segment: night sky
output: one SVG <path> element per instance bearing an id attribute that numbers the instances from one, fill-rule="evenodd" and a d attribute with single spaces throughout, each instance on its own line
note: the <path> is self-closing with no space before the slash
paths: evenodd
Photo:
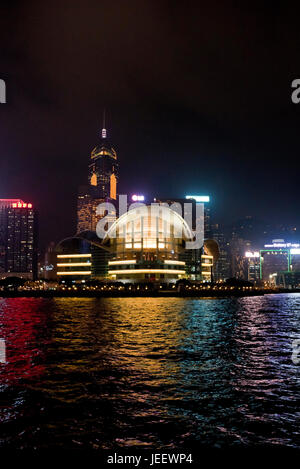
<path id="1" fill-rule="evenodd" d="M 75 231 L 77 186 L 87 183 L 87 167 L 91 150 L 98 142 L 101 126 L 103 107 L 107 109 L 107 128 L 118 154 L 120 166 L 119 193 L 139 192 L 149 196 L 182 197 L 187 193 L 210 194 L 212 199 L 211 209 L 215 221 L 229 222 L 240 216 L 251 214 L 271 222 L 300 224 L 299 203 L 300 103 L 296 105 L 291 102 L 291 81 L 300 77 L 300 49 L 299 12 L 283 3 L 276 7 L 274 2 L 262 7 L 258 3 L 234 2 L 166 1 L 162 0 L 58 1 L 44 2 L 38 1 L 1 2 L 0 21 L 1 60 L 0 77 L 6 81 L 8 103 L 0 105 L 0 198 L 18 197 L 37 206 L 40 214 L 41 248 L 45 247 L 51 240 L 57 241 Z"/>

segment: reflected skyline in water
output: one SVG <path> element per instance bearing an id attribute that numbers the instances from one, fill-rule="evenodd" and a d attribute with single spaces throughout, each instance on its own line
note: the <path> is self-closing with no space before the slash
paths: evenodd
<path id="1" fill-rule="evenodd" d="M 299 338 L 300 313 L 300 294 L 214 299 L 158 298 L 70 298 L 40 299 L 24 298 L 0 300 L 0 337 L 6 341 L 6 363 L 0 364 L 1 426 L 1 446 L 5 448 L 49 448 L 54 447 L 94 449 L 147 448 L 158 450 L 164 449 L 205 447 L 215 448 L 266 446 L 271 447 L 299 447 L 299 368 L 291 360 L 293 340 Z"/>

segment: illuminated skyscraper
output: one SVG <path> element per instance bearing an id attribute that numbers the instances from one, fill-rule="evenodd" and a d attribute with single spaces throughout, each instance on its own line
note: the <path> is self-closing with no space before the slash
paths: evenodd
<path id="1" fill-rule="evenodd" d="M 247 280 L 255 283 L 259 282 L 260 278 L 260 252 L 258 251 L 247 251 L 245 254 L 245 259 L 246 257 L 248 266 L 247 270 L 248 276 L 247 275 Z"/>
<path id="2" fill-rule="evenodd" d="M 204 238 L 207 239 L 211 238 L 212 235 L 211 230 L 211 224 L 210 205 L 209 207 L 210 200 L 210 196 L 204 195 L 187 195 L 186 197 L 190 202 L 195 201 L 196 204 L 203 204 L 204 212 Z M 199 223 L 199 220 L 196 220 L 195 223 Z"/>
<path id="3" fill-rule="evenodd" d="M 101 138 L 99 144 L 91 151 L 90 162 L 88 168 L 88 185 L 80 187 L 78 196 L 77 213 L 77 233 L 88 230 L 95 231 L 98 220 L 104 215 L 96 214 L 97 205 L 106 201 L 115 201 L 117 197 L 118 167 L 117 155 L 107 136 L 107 132 L 105 126 L 105 120 L 103 120 L 103 127 L 101 133 Z"/>
<path id="4" fill-rule="evenodd" d="M 7 275 L 18 275 L 24 277 L 36 279 L 37 275 L 37 214 L 31 203 L 25 203 L 19 199 L 0 199 L 0 272 L 4 278 Z"/>

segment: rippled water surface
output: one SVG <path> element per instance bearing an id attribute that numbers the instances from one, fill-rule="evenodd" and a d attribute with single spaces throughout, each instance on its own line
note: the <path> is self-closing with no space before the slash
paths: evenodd
<path id="1" fill-rule="evenodd" d="M 117 298 L 111 299 L 75 298 L 42 299 L 20 298 L 0 299 L 0 338 L 5 339 L 6 349 L 6 363 L 0 363 L 0 445 L 4 448 L 38 448 L 131 449 L 149 448 L 153 450 L 204 447 L 300 447 L 299 425 L 300 367 L 292 362 L 292 341 L 300 337 L 300 294 L 284 294 L 260 297 L 217 299 L 155 298 Z"/>

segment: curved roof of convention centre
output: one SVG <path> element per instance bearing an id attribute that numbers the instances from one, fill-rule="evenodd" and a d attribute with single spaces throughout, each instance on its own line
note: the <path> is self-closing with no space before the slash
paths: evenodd
<path id="1" fill-rule="evenodd" d="M 167 236 L 170 232 L 177 233 L 182 233 L 182 239 L 189 240 L 189 241 L 193 240 L 194 236 L 191 229 L 179 213 L 164 205 L 152 204 L 154 205 L 134 204 L 135 206 L 116 220 L 111 226 L 107 232 L 103 240 L 104 244 L 110 237 L 115 237 L 115 233 L 128 233 L 128 224 L 132 222 L 137 226 L 141 221 L 142 217 L 147 217 L 148 221 L 146 229 L 144 229 L 143 237 L 152 237 L 163 231 Z M 159 230 L 157 228 L 157 220 L 161 221 Z"/>

